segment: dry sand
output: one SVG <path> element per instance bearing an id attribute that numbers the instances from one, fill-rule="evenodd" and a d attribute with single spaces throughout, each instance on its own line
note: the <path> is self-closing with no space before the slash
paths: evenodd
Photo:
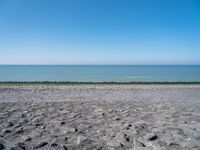
<path id="1" fill-rule="evenodd" d="M 12 85 L 8 86 L 0 85 L 0 149 L 16 150 L 25 149 L 51 149 L 76 150 L 83 149 L 87 150 L 106 149 L 130 149 L 141 150 L 146 149 L 150 150 L 169 149 L 195 149 L 200 150 L 200 85 L 74 85 L 70 86 L 46 85 L 32 85 L 16 86 Z"/>

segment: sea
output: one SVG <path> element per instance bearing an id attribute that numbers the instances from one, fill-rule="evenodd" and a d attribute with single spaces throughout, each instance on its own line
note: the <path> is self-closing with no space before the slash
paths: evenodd
<path id="1" fill-rule="evenodd" d="M 150 82 L 200 82 L 200 65 L 0 65 L 0 82 L 11 81 L 59 81 L 92 82 Z"/>

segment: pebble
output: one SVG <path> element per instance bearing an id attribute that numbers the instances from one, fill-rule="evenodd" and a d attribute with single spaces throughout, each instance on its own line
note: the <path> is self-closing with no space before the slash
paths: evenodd
<path id="1" fill-rule="evenodd" d="M 63 146 L 64 150 L 68 150 L 68 149 L 65 145 Z"/>
<path id="2" fill-rule="evenodd" d="M 130 140 L 130 138 L 129 137 L 125 137 L 125 139 L 128 143 Z"/>
<path id="3" fill-rule="evenodd" d="M 11 130 L 5 130 L 4 133 L 6 134 L 11 132 Z"/>
<path id="4" fill-rule="evenodd" d="M 23 141 L 24 142 L 25 141 L 29 141 L 33 139 L 29 136 L 22 135 L 21 137 L 21 141 Z"/>
<path id="5" fill-rule="evenodd" d="M 25 141 L 29 141 L 33 139 L 31 137 L 27 137 L 25 140 Z"/>
<path id="6" fill-rule="evenodd" d="M 64 141 L 67 142 L 68 142 L 68 137 L 65 137 Z"/>
<path id="7" fill-rule="evenodd" d="M 147 138 L 149 141 L 153 141 L 157 139 L 158 137 L 156 134 L 152 133 L 147 135 Z"/>
<path id="8" fill-rule="evenodd" d="M 119 118 L 114 119 L 117 121 L 118 121 L 121 119 Z"/>
<path id="9" fill-rule="evenodd" d="M 124 147 L 124 144 L 120 143 L 120 146 L 123 147 Z"/>
<path id="10" fill-rule="evenodd" d="M 14 123 L 13 122 L 9 122 L 8 125 L 8 127 L 10 127 L 14 126 Z"/>
<path id="11" fill-rule="evenodd" d="M 64 125 L 67 123 L 65 122 L 64 121 L 59 124 Z"/>
<path id="12" fill-rule="evenodd" d="M 131 125 L 130 123 L 128 126 L 129 128 L 133 126 Z"/>
<path id="13" fill-rule="evenodd" d="M 36 127 L 41 126 L 44 124 L 42 123 L 36 123 L 35 125 Z"/>
<path id="14" fill-rule="evenodd" d="M 180 144 L 174 143 L 173 142 L 169 144 L 169 146 L 174 147 L 180 146 L 178 145 Z"/>
<path id="15" fill-rule="evenodd" d="M 146 147 L 147 146 L 143 143 L 141 142 L 139 143 L 142 147 Z"/>
<path id="16" fill-rule="evenodd" d="M 57 143 L 53 143 L 52 142 L 51 147 L 57 147 L 59 145 Z"/>
<path id="17" fill-rule="evenodd" d="M 24 118 L 25 116 L 25 114 L 22 114 L 21 117 Z"/>
<path id="18" fill-rule="evenodd" d="M 24 143 L 19 143 L 17 144 L 22 150 L 26 150 L 25 145 Z"/>
<path id="19" fill-rule="evenodd" d="M 6 149 L 5 148 L 5 146 L 4 145 L 0 143 L 0 150 Z"/>
<path id="20" fill-rule="evenodd" d="M 33 147 L 33 149 L 38 149 L 47 145 L 49 143 L 47 142 L 41 142 L 41 143 Z"/>
<path id="21" fill-rule="evenodd" d="M 15 133 L 18 134 L 22 134 L 24 132 L 23 128 L 18 129 Z"/>

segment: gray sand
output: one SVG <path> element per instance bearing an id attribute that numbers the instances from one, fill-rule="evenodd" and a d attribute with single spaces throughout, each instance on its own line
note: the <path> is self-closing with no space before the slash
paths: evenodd
<path id="1" fill-rule="evenodd" d="M 40 85 L 8 86 L 2 85 L 0 88 L 0 149 L 61 149 L 65 150 L 90 149 L 142 149 L 189 149 L 200 149 L 200 85 L 77 85 L 69 86 Z"/>

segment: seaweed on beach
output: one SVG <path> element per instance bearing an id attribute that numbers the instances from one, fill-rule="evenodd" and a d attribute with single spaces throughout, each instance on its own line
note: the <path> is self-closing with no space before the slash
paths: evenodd
<path id="1" fill-rule="evenodd" d="M 166 85 L 173 84 L 171 85 L 176 84 L 200 84 L 200 82 L 196 81 L 192 82 L 183 81 L 167 82 L 169 81 L 155 82 L 146 82 L 140 81 L 124 82 L 107 81 L 99 82 L 86 82 L 70 81 L 4 81 L 6 82 L 2 81 L 4 82 L 0 82 L 0 85 L 24 85 L 41 84 L 45 84 L 62 85 L 72 85 L 89 84 L 151 84 L 149 85 L 154 84 L 163 85 L 168 84 Z"/>

